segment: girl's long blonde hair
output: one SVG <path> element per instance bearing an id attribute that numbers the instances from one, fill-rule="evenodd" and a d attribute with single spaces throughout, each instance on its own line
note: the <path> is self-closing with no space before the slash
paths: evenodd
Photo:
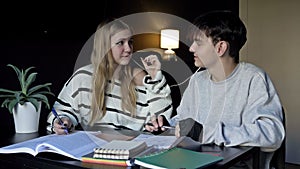
<path id="1" fill-rule="evenodd" d="M 132 29 L 128 25 L 123 22 L 116 19 L 103 22 L 97 28 L 97 30 L 94 36 L 94 42 L 93 51 L 91 57 L 91 61 L 93 65 L 94 69 L 92 89 L 92 98 L 91 109 L 92 117 L 89 123 L 92 126 L 97 120 L 102 118 L 106 113 L 106 104 L 105 95 L 106 91 L 110 90 L 107 84 L 110 79 L 112 84 L 115 82 L 113 78 L 116 68 L 114 59 L 112 55 L 111 48 L 111 37 L 117 33 L 123 30 L 130 30 L 132 33 Z M 121 68 L 118 76 L 121 83 L 122 111 L 126 110 L 131 113 L 131 117 L 136 115 L 136 97 L 135 86 L 133 80 L 133 73 L 132 68 L 128 65 L 124 66 L 118 65 L 122 67 Z"/>

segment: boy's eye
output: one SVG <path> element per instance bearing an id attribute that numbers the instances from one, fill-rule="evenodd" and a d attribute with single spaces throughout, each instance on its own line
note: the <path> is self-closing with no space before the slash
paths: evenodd
<path id="1" fill-rule="evenodd" d="M 200 40 L 195 40 L 194 42 L 199 46 L 202 44 Z"/>

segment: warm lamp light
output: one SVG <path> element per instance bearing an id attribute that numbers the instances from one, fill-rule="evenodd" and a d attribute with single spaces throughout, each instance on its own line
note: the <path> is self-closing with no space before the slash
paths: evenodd
<path id="1" fill-rule="evenodd" d="M 167 60 L 171 60 L 169 59 L 174 58 L 176 61 L 176 55 L 174 51 L 171 49 L 175 49 L 179 48 L 179 30 L 169 29 L 165 29 L 161 30 L 161 45 L 160 43 L 161 48 L 165 48 L 168 50 L 165 50 L 164 54 L 163 59 Z"/>

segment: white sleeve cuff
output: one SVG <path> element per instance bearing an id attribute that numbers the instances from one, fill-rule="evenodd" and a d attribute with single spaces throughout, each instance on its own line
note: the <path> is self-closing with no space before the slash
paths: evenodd
<path id="1" fill-rule="evenodd" d="M 163 77 L 161 70 L 160 72 L 159 70 L 156 74 L 155 78 L 153 80 L 150 75 L 148 75 L 144 76 L 143 82 L 146 84 L 147 84 L 152 81 L 157 81 L 162 79 Z"/>
<path id="2" fill-rule="evenodd" d="M 71 116 L 67 114 L 60 114 L 59 117 L 68 117 L 71 121 L 74 126 L 77 126 L 78 124 L 77 120 L 72 116 Z"/>

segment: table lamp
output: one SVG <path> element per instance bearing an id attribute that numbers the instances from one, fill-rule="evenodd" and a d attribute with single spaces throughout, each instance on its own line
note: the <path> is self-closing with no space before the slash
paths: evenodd
<path id="1" fill-rule="evenodd" d="M 176 62 L 177 60 L 176 55 L 174 51 L 171 49 L 175 49 L 179 48 L 179 30 L 171 29 L 162 29 L 161 32 L 161 45 L 160 43 L 161 48 L 165 48 L 166 49 L 163 56 L 161 57 L 165 60 L 167 60 L 174 59 Z"/>

